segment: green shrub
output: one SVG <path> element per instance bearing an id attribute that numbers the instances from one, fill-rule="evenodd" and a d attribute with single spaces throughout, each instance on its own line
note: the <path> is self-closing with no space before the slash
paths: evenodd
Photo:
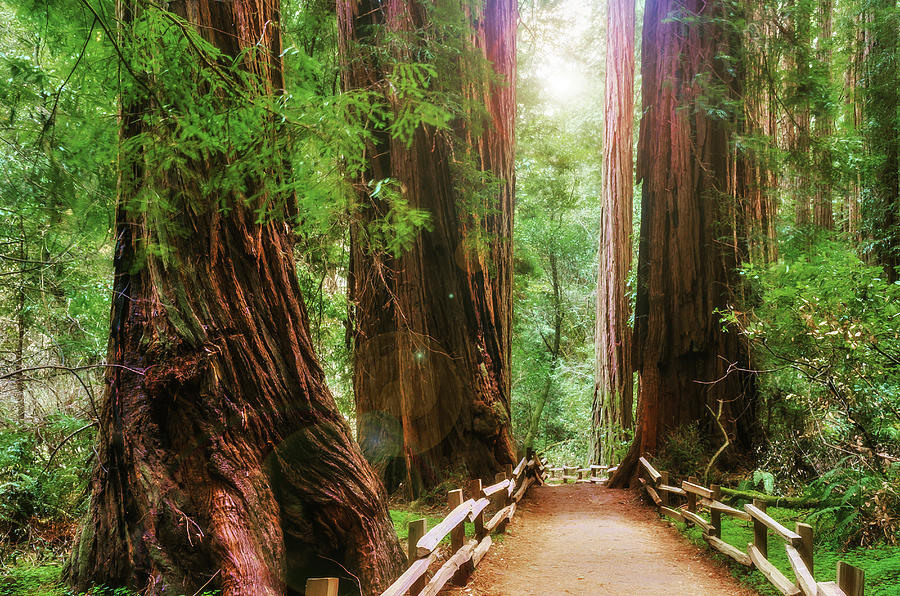
<path id="1" fill-rule="evenodd" d="M 708 439 L 700 430 L 698 422 L 679 426 L 668 434 L 663 446 L 655 463 L 658 469 L 667 471 L 675 478 L 687 478 L 691 476 L 695 476 L 704 469 L 708 453 Z"/>

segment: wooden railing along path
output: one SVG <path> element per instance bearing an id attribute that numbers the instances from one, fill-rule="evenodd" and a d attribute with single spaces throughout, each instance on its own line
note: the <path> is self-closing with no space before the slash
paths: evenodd
<path id="1" fill-rule="evenodd" d="M 661 513 L 675 520 L 694 525 L 702 529 L 705 541 L 713 548 L 743 565 L 757 568 L 776 589 L 786 596 L 864 596 L 864 571 L 843 562 L 837 563 L 837 582 L 816 582 L 813 573 L 813 529 L 809 524 L 797 523 L 793 532 L 766 514 L 766 504 L 758 499 L 745 505 L 743 511 L 721 503 L 721 488 L 715 484 L 708 488 L 701 485 L 693 477 L 677 486 L 670 484 L 669 473 L 655 469 L 645 458 L 640 458 L 641 474 L 640 481 L 645 491 Z M 747 547 L 747 552 L 721 540 L 721 518 L 723 514 L 753 523 L 754 540 Z M 797 581 L 792 582 L 768 560 L 768 536 L 770 532 L 784 541 L 788 559 Z M 700 507 L 709 511 L 709 520 L 699 515 Z M 674 507 L 673 497 L 685 501 L 680 507 Z"/>
<path id="2" fill-rule="evenodd" d="M 546 462 L 536 455 L 522 459 L 514 469 L 510 465 L 506 472 L 497 473 L 494 485 L 482 488 L 482 480 L 470 481 L 468 488 L 470 499 L 463 501 L 463 489 L 448 491 L 448 503 L 452 511 L 429 531 L 425 518 L 410 522 L 408 538 L 408 568 L 381 596 L 434 596 L 451 580 L 457 585 L 465 585 L 474 569 L 484 557 L 492 545 L 491 533 L 504 531 L 506 526 L 514 517 L 518 503 L 534 483 L 543 483 Z M 338 596 L 339 578 L 310 578 L 306 584 L 306 596 Z M 426 574 L 433 562 L 437 560 L 438 545 L 449 533 L 451 540 L 451 555 L 429 579 Z M 466 520 L 474 524 L 474 538 L 466 542 L 465 533 Z M 492 504 L 496 512 L 485 522 L 485 513 Z"/>
<path id="3" fill-rule="evenodd" d="M 608 481 L 608 475 L 612 474 L 619 466 L 612 467 L 597 465 L 592 465 L 588 468 L 584 468 L 580 469 L 574 466 L 567 466 L 548 468 L 549 474 L 547 481 L 560 480 L 564 484 L 570 481 L 577 483 L 602 483 Z"/>

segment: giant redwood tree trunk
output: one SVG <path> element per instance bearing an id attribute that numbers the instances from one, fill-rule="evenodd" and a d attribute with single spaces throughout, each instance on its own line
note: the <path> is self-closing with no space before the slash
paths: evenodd
<path id="1" fill-rule="evenodd" d="M 369 460 L 380 470 L 391 490 L 403 483 L 412 495 L 439 482 L 450 468 L 465 467 L 472 476 L 488 477 L 515 457 L 510 431 L 511 244 L 514 189 L 515 55 L 516 3 L 512 0 L 488 0 L 458 5 L 466 9 L 474 45 L 491 64 L 496 76 L 486 80 L 460 58 L 457 72 L 439 72 L 440 84 L 460 85 L 454 92 L 483 104 L 487 112 L 484 129 L 457 122 L 454 133 L 424 125 L 417 127 L 410 142 L 378 131 L 369 146 L 368 167 L 358 184 L 361 208 L 351 234 L 350 296 L 354 309 L 354 384 L 357 407 L 358 438 Z M 434 29 L 422 4 L 409 0 L 342 0 L 338 2 L 345 89 L 380 89 L 402 110 L 385 79 L 392 67 L 364 45 L 381 45 L 401 60 L 421 61 L 428 49 L 413 57 L 414 50 Z M 390 202 L 372 191 L 373 183 L 388 178 L 395 180 L 409 205 L 430 214 L 430 228 L 419 232 L 411 246 L 399 256 L 380 249 L 367 231 L 390 210 Z M 500 180 L 498 187 L 476 205 L 461 170 L 466 160 Z M 386 33 L 410 41 L 399 48 L 389 46 Z"/>
<path id="2" fill-rule="evenodd" d="M 258 214 L 263 205 L 279 204 L 273 196 L 258 196 L 264 171 L 219 194 L 205 194 L 199 189 L 239 156 L 218 153 L 159 172 L 145 157 L 145 115 L 161 108 L 157 101 L 124 96 L 121 113 L 121 173 L 116 225 L 115 273 L 106 397 L 102 405 L 96 465 L 90 483 L 91 505 L 67 569 L 68 581 L 80 590 L 98 584 L 129 587 L 150 594 L 191 594 L 218 589 L 225 595 L 262 596 L 301 592 L 308 575 L 356 575 L 364 594 L 380 593 L 401 571 L 402 554 L 387 512 L 383 486 L 366 462 L 328 390 L 310 340 L 307 314 L 295 275 L 290 227 L 276 213 L 260 224 Z M 274 94 L 282 88 L 278 0 L 188 0 L 170 3 L 176 13 L 227 57 L 253 47 L 242 60 L 259 83 L 223 103 Z M 121 1 L 120 12 L 124 40 L 149 2 Z M 139 209 L 136 200 L 148 187 L 168 208 Z M 141 95 L 167 101 L 146 77 L 152 93 Z M 262 147 L 272 138 L 258 139 Z"/>
<path id="3" fill-rule="evenodd" d="M 610 484 L 620 486 L 630 481 L 638 455 L 656 453 L 669 432 L 684 424 L 700 424 L 714 442 L 719 430 L 707 406 L 718 412 L 718 400 L 726 401 L 724 422 L 733 442 L 745 446 L 751 439 L 746 431 L 753 418 L 752 384 L 742 369 L 747 369 L 747 350 L 736 333 L 725 333 L 717 310 L 727 308 L 729 287 L 734 279 L 736 249 L 726 242 L 732 236 L 727 173 L 731 120 L 715 116 L 709 105 L 697 105 L 702 98 L 709 102 L 712 86 L 736 89 L 724 57 L 734 56 L 736 41 L 725 32 L 720 20 L 726 16 L 725 3 L 696 0 L 650 0 L 646 3 L 642 59 L 643 111 L 638 151 L 638 175 L 643 184 L 635 333 L 635 364 L 641 378 L 635 441 Z"/>
<path id="4" fill-rule="evenodd" d="M 632 262 L 633 141 L 635 0 L 609 0 L 608 8 L 605 133 L 603 149 L 602 202 L 595 342 L 595 388 L 592 412 L 593 461 L 597 463 L 611 462 L 614 446 L 623 439 L 623 432 L 633 427 L 633 370 L 631 364 L 631 330 L 629 326 L 630 310 L 626 294 L 626 282 Z"/>

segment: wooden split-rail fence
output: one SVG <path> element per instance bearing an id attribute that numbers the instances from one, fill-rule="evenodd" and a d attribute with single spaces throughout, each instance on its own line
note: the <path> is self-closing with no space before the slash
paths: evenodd
<path id="1" fill-rule="evenodd" d="M 608 480 L 608 476 L 617 470 L 618 466 L 611 467 L 600 465 L 592 465 L 589 467 L 580 469 L 574 466 L 567 466 L 548 468 L 549 472 L 548 481 L 554 481 L 559 480 L 564 484 L 569 482 L 580 483 L 604 483 Z"/>
<path id="2" fill-rule="evenodd" d="M 510 464 L 506 472 L 498 473 L 492 486 L 483 487 L 480 479 L 472 480 L 468 486 L 469 500 L 464 500 L 463 489 L 448 491 L 449 514 L 429 531 L 425 518 L 410 522 L 408 538 L 408 568 L 381 596 L 434 596 L 452 580 L 455 585 L 465 585 L 473 571 L 492 546 L 492 533 L 503 532 L 515 514 L 518 503 L 534 483 L 544 484 L 545 462 L 536 454 L 522 459 L 514 469 Z M 339 578 L 309 578 L 306 584 L 306 596 L 337 596 L 339 591 Z M 428 570 L 438 558 L 438 545 L 450 534 L 452 555 L 428 578 Z M 465 525 L 467 521 L 474 524 L 474 537 L 466 542 Z M 487 511 L 492 507 L 496 511 L 485 521 Z"/>
<path id="3" fill-rule="evenodd" d="M 679 486 L 672 484 L 667 472 L 656 470 L 646 458 L 640 458 L 641 474 L 639 478 L 643 488 L 661 513 L 675 520 L 699 527 L 703 532 L 703 538 L 714 549 L 743 565 L 758 569 L 776 589 L 786 596 L 864 596 L 864 571 L 843 562 L 837 563 L 837 582 L 816 582 L 814 578 L 813 552 L 814 538 L 813 528 L 809 524 L 797 523 L 793 532 L 768 515 L 764 501 L 757 500 L 740 510 L 721 502 L 721 488 L 714 484 L 709 488 L 702 486 L 693 476 Z M 722 514 L 753 523 L 754 538 L 745 551 L 722 540 Z M 785 543 L 787 557 L 797 581 L 791 581 L 768 560 L 768 537 L 771 532 Z M 702 508 L 709 512 L 709 520 L 699 515 Z M 675 507 L 674 498 L 684 502 L 679 506 Z"/>

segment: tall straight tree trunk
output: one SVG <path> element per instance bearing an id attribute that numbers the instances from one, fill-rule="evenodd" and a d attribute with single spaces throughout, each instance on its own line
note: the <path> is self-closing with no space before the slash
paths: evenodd
<path id="1" fill-rule="evenodd" d="M 728 173 L 729 139 L 732 120 L 714 117 L 698 100 L 709 95 L 709 85 L 723 85 L 734 95 L 737 84 L 724 57 L 736 55 L 738 41 L 726 32 L 720 21 L 727 16 L 724 3 L 699 0 L 650 0 L 646 3 L 642 59 L 643 113 L 638 150 L 638 175 L 643 184 L 635 334 L 635 363 L 641 379 L 635 440 L 610 484 L 618 487 L 630 481 L 639 455 L 657 453 L 669 432 L 682 425 L 698 424 L 713 437 L 716 424 L 709 408 L 717 409 L 719 400 L 726 402 L 724 422 L 736 447 L 746 447 L 751 439 L 748 427 L 753 418 L 753 385 L 741 369 L 748 369 L 748 349 L 737 333 L 724 332 L 718 311 L 728 307 L 729 289 L 735 283 L 735 248 L 719 240 L 733 237 Z"/>
<path id="2" fill-rule="evenodd" d="M 874 258 L 885 268 L 889 281 L 894 282 L 900 279 L 900 184 L 900 113 L 898 91 L 900 87 L 900 9 L 896 0 L 881 0 L 875 4 L 871 24 L 871 46 L 867 60 L 866 103 L 869 148 L 875 165 L 869 177 L 870 198 L 867 202 L 867 216 L 870 233 L 874 239 Z"/>
<path id="3" fill-rule="evenodd" d="M 865 13 L 858 13 L 854 17 L 856 27 L 850 48 L 850 62 L 844 78 L 845 96 L 845 117 L 855 133 L 863 134 L 863 126 L 865 95 L 864 85 L 866 61 L 869 45 Z M 851 180 L 844 199 L 842 216 L 843 230 L 853 242 L 861 243 L 861 204 L 863 184 L 863 173 L 857 169 L 856 178 Z"/>
<path id="4" fill-rule="evenodd" d="M 512 0 L 459 3 L 458 10 L 466 10 L 474 45 L 492 66 L 495 76 L 489 81 L 460 62 L 457 72 L 440 72 L 441 81 L 459 81 L 455 91 L 483 104 L 488 114 L 481 133 L 465 123 L 457 123 L 455 133 L 421 124 L 409 142 L 380 132 L 370 144 L 368 168 L 359 182 L 361 209 L 351 231 L 350 295 L 354 310 L 354 382 L 359 440 L 367 457 L 383 475 L 390 490 L 403 484 L 412 496 L 439 483 L 450 469 L 465 467 L 470 475 L 486 478 L 516 458 L 510 430 L 510 344 L 512 287 L 511 248 L 514 190 L 515 55 L 516 3 Z M 424 6 L 408 0 L 341 0 L 338 11 L 346 89 L 373 88 L 392 94 L 384 83 L 390 68 L 358 43 L 373 44 L 384 31 L 411 40 L 414 31 L 433 27 Z M 419 231 L 411 247 L 399 256 L 377 249 L 366 232 L 391 209 L 388 200 L 372 192 L 373 183 L 388 178 L 398 181 L 404 200 L 431 215 L 430 229 Z M 461 172 L 468 161 L 500 180 L 498 187 L 472 209 L 473 196 Z"/>
<path id="5" fill-rule="evenodd" d="M 28 267 L 27 263 L 28 257 L 24 225 L 20 225 L 22 236 L 19 245 L 19 284 L 16 294 L 16 341 L 14 351 L 14 356 L 16 364 L 16 368 L 20 370 L 24 368 L 24 361 L 27 322 L 26 309 L 26 294 L 25 287 Z M 24 422 L 27 414 L 26 391 L 26 384 L 24 374 L 18 374 L 15 380 L 15 396 L 18 420 Z"/>
<path id="6" fill-rule="evenodd" d="M 615 446 L 624 439 L 624 432 L 632 429 L 633 370 L 631 364 L 631 330 L 629 326 L 630 309 L 626 295 L 626 283 L 632 260 L 633 154 L 635 0 L 609 0 L 608 5 L 606 95 L 605 122 L 603 154 L 601 230 L 595 336 L 595 388 L 592 412 L 593 462 L 611 463 Z"/>
<path id="7" fill-rule="evenodd" d="M 243 156 L 214 152 L 203 161 L 188 159 L 166 171 L 146 159 L 154 136 L 144 141 L 149 114 L 171 105 L 147 76 L 152 93 L 123 95 L 120 120 L 120 180 L 116 224 L 115 272 L 106 395 L 101 408 L 97 460 L 90 484 L 91 504 L 66 571 L 69 582 L 81 591 L 95 584 L 130 587 L 147 594 L 191 594 L 219 589 L 223 595 L 261 596 L 303 592 L 306 576 L 354 574 L 364 595 L 379 593 L 400 573 L 403 557 L 386 508 L 384 488 L 365 460 L 326 385 L 311 342 L 307 314 L 295 275 L 291 227 L 275 212 L 260 224 L 259 211 L 280 202 L 262 186 L 262 178 L 281 175 L 275 170 L 246 175 L 241 183 L 207 195 L 199 189 Z M 256 81 L 230 95 L 220 95 L 223 110 L 243 106 L 248 97 L 265 98 L 283 89 L 278 0 L 188 0 L 170 4 L 186 24 L 229 58 L 242 54 L 242 66 Z M 135 0 L 119 3 L 123 41 L 135 33 L 152 3 Z M 137 208 L 148 187 L 167 208 Z M 258 141 L 263 149 L 279 134 L 273 121 Z"/>
<path id="8" fill-rule="evenodd" d="M 792 50 L 788 57 L 789 79 L 786 102 L 790 109 L 787 140 L 792 169 L 791 190 L 795 204 L 795 223 L 799 226 L 804 226 L 812 223 L 812 203 L 815 192 L 812 186 L 811 137 L 811 98 L 813 83 L 810 67 L 812 43 L 811 34 L 812 12 L 812 3 L 808 0 L 787 0 L 786 5 L 790 23 L 787 40 Z"/>
<path id="9" fill-rule="evenodd" d="M 777 123 L 777 109 L 773 79 L 769 72 L 772 50 L 770 42 L 772 34 L 770 22 L 771 18 L 763 6 L 756 2 L 746 1 L 744 5 L 750 25 L 742 36 L 746 50 L 743 54 L 742 72 L 744 80 L 742 134 L 749 137 L 765 138 L 770 145 L 764 146 L 761 142 L 744 149 L 735 148 L 735 152 L 745 166 L 737 175 L 742 176 L 743 204 L 742 210 L 746 228 L 748 251 L 750 261 L 757 264 L 767 264 L 776 260 L 776 204 L 773 199 L 777 178 L 771 164 L 771 150 L 778 144 Z"/>
<path id="10" fill-rule="evenodd" d="M 830 148 L 830 138 L 834 131 L 834 119 L 831 98 L 833 13 L 834 7 L 834 0 L 824 0 L 819 3 L 818 13 L 819 23 L 819 34 L 817 38 L 817 56 L 820 68 L 824 69 L 824 75 L 826 83 L 825 93 L 815 99 L 815 115 L 816 155 L 814 161 L 817 181 L 813 203 L 813 223 L 819 228 L 830 230 L 834 229 L 834 217 L 832 197 L 833 179 L 833 157 Z"/>

